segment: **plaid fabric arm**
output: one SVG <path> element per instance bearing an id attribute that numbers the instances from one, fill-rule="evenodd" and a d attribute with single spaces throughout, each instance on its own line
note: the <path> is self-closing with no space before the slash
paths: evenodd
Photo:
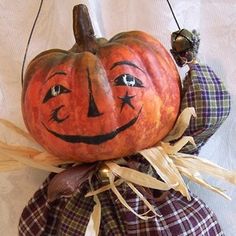
<path id="1" fill-rule="evenodd" d="M 190 144 L 185 146 L 181 151 L 191 154 L 198 154 L 199 150 L 206 142 L 216 131 L 228 116 L 230 112 L 230 96 L 228 92 L 221 81 L 212 70 L 209 66 L 205 65 L 193 64 L 190 70 L 183 82 L 183 91 L 181 107 L 181 111 L 188 107 L 194 107 L 197 114 L 197 118 L 192 118 L 189 126 L 184 135 L 188 135 L 193 137 L 197 145 L 197 148 Z"/>

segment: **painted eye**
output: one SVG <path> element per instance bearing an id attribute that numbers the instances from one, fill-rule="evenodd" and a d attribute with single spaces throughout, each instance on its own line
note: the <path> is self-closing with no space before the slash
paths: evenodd
<path id="1" fill-rule="evenodd" d="M 60 94 L 61 92 L 61 87 L 63 86 L 57 85 L 55 87 L 54 85 L 51 89 L 51 94 L 52 96 L 56 96 Z"/>
<path id="2" fill-rule="evenodd" d="M 144 87 L 142 81 L 135 77 L 129 74 L 123 74 L 119 76 L 115 79 L 114 84 L 115 82 L 115 86 L 123 86 L 140 87 Z"/>
<path id="3" fill-rule="evenodd" d="M 49 89 L 45 96 L 43 100 L 43 103 L 45 103 L 52 98 L 53 98 L 60 95 L 61 94 L 68 93 L 72 91 L 68 89 L 61 85 L 55 85 Z"/>

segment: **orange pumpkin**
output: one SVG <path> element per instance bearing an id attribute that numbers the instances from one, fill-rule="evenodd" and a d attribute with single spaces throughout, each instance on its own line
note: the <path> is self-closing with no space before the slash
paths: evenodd
<path id="1" fill-rule="evenodd" d="M 169 54 L 159 41 L 144 32 L 135 31 L 118 34 L 108 41 L 95 38 L 87 10 L 82 4 L 74 7 L 74 30 L 76 43 L 72 49 L 68 51 L 56 49 L 46 51 L 38 55 L 29 65 L 25 75 L 22 99 L 22 110 L 25 123 L 30 133 L 46 150 L 66 160 L 75 160 L 86 162 L 119 158 L 132 154 L 147 147 L 151 147 L 166 136 L 173 126 L 178 115 L 180 102 L 180 83 L 179 76 L 174 63 Z"/>

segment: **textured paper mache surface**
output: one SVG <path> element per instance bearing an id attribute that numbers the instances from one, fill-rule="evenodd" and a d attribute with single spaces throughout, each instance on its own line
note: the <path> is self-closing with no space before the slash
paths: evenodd
<path id="1" fill-rule="evenodd" d="M 97 36 L 103 36 L 109 38 L 119 32 L 135 29 L 142 30 L 158 38 L 166 47 L 170 49 L 170 34 L 177 29 L 166 1 L 122 0 L 118 1 L 110 0 L 73 1 L 49 0 L 44 2 L 31 42 L 27 58 L 27 62 L 40 52 L 52 48 L 68 49 L 74 42 L 72 30 L 72 9 L 74 5 L 82 3 L 88 6 Z M 236 46 L 235 42 L 236 34 L 236 5 L 234 0 L 223 1 L 173 0 L 172 4 L 181 27 L 189 29 L 197 29 L 201 35 L 201 41 L 199 57 L 202 63 L 207 63 L 222 79 L 231 94 L 232 102 L 232 112 L 226 121 L 202 149 L 199 155 L 229 169 L 236 169 L 236 122 L 235 118 L 236 112 L 235 106 L 236 98 L 236 70 L 234 64 L 236 60 Z M 24 129 L 24 124 L 22 119 L 20 103 L 21 91 L 20 72 L 25 48 L 33 22 L 37 12 L 39 4 L 38 0 L 12 1 L 0 0 L 0 43 L 1 47 L 0 56 L 0 117 L 7 119 Z M 13 236 L 17 235 L 17 226 L 22 209 L 34 192 L 40 185 L 48 173 L 34 169 L 27 168 L 23 170 L 0 174 L 0 235 Z M 236 214 L 236 188 L 223 182 L 212 179 L 211 182 L 226 190 L 228 194 L 232 197 L 232 201 L 228 201 L 221 197 L 201 187 L 189 183 L 191 190 L 204 200 L 216 214 L 224 231 L 227 236 L 234 236 L 236 231 L 234 221 Z M 26 140 L 12 135 L 1 126 L 0 131 L 1 136 L 11 143 L 16 144 L 27 144 Z M 180 76 L 184 77 L 187 67 L 180 70 Z"/>

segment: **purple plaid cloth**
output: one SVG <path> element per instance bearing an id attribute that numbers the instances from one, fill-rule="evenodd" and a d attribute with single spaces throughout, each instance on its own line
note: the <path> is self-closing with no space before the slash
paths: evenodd
<path id="1" fill-rule="evenodd" d="M 193 195 L 191 201 L 189 201 L 179 193 L 172 190 L 164 193 L 160 198 L 155 197 L 156 193 L 150 190 L 149 194 L 145 197 L 155 206 L 156 212 L 163 216 L 152 218 L 146 221 L 138 218 L 121 204 L 117 198 L 111 191 L 107 191 L 98 195 L 100 201 L 102 206 L 102 213 L 100 231 L 100 236 L 123 236 L 128 235 L 147 236 L 145 235 L 176 236 L 217 236 L 224 235 L 213 212 L 199 199 Z M 49 181 L 53 176 L 52 173 L 35 194 L 23 211 L 20 221 L 19 228 L 19 236 L 37 236 L 41 235 L 46 236 L 65 236 L 84 235 L 94 203 L 92 198 L 84 198 L 84 195 L 89 191 L 88 182 L 84 184 L 80 192 L 69 198 L 61 198 L 51 203 L 47 203 L 47 188 Z M 141 214 L 148 210 L 141 200 L 130 190 L 126 184 L 122 184 L 118 189 L 129 205 L 137 212 Z M 136 161 L 140 163 L 140 169 L 155 176 L 153 171 L 139 156 Z M 97 176 L 93 183 L 98 187 L 103 184 Z"/>
<path id="2" fill-rule="evenodd" d="M 224 86 L 222 82 L 212 70 L 209 66 L 205 65 L 193 64 L 188 74 L 185 78 L 183 82 L 183 89 L 181 105 L 181 110 L 183 110 L 187 107 L 194 107 L 198 118 L 192 118 L 189 126 L 184 135 L 193 136 L 197 147 L 197 148 L 190 144 L 185 146 L 181 151 L 191 154 L 198 154 L 199 150 L 216 131 L 225 120 L 228 116 L 230 112 L 230 96 L 228 92 Z"/>

